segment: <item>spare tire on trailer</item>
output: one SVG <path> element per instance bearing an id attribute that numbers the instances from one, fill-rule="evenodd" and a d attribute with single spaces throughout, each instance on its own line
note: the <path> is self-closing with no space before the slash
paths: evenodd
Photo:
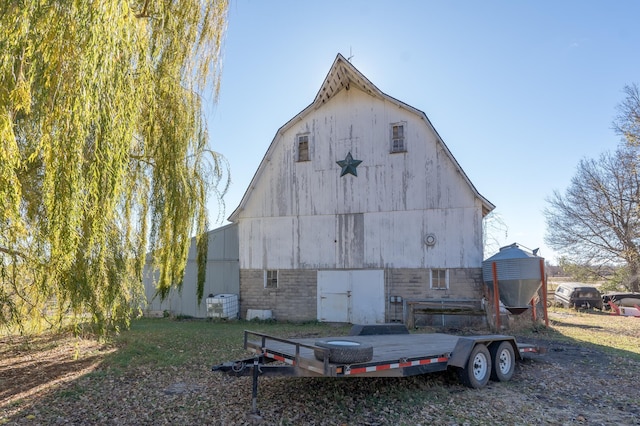
<path id="1" fill-rule="evenodd" d="M 328 357 L 330 362 L 342 364 L 352 364 L 368 362 L 373 358 L 373 347 L 370 345 L 350 340 L 338 339 L 330 339 L 328 340 L 319 340 L 315 342 L 315 346 L 328 350 Z M 315 349 L 314 352 L 315 358 L 323 362 L 326 352 L 321 349 Z"/>

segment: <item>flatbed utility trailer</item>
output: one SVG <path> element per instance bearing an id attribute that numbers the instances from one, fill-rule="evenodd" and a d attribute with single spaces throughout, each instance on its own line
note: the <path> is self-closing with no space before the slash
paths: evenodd
<path id="1" fill-rule="evenodd" d="M 461 383 L 473 388 L 483 388 L 490 379 L 497 381 L 507 381 L 512 377 L 517 359 L 521 359 L 523 354 L 540 352 L 539 348 L 533 345 L 517 343 L 513 336 L 501 335 L 484 335 L 462 336 L 436 333 L 424 334 L 410 334 L 404 325 L 398 324 L 365 326 L 354 325 L 349 336 L 318 338 L 285 339 L 251 331 L 244 331 L 244 348 L 255 354 L 255 356 L 214 366 L 211 370 L 224 372 L 237 376 L 253 376 L 253 402 L 252 413 L 257 415 L 258 376 L 348 377 L 404 377 L 442 371 L 452 368 L 457 370 Z"/>

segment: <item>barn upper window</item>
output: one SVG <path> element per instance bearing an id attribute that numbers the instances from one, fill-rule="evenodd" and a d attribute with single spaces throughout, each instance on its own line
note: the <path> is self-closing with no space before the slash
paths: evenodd
<path id="1" fill-rule="evenodd" d="M 448 270 L 444 269 L 432 269 L 430 279 L 430 289 L 448 289 L 449 283 Z"/>
<path id="2" fill-rule="evenodd" d="M 391 153 L 406 152 L 406 144 L 405 137 L 406 123 L 403 122 L 399 123 L 391 123 Z"/>
<path id="3" fill-rule="evenodd" d="M 265 273 L 264 277 L 265 279 L 264 284 L 264 288 L 278 288 L 278 271 L 276 270 L 266 270 Z"/>
<path id="4" fill-rule="evenodd" d="M 309 137 L 307 133 L 303 135 L 297 135 L 298 161 L 309 161 Z"/>

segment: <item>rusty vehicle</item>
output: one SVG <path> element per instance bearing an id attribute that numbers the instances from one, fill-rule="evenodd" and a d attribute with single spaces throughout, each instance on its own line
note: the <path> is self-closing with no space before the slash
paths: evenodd
<path id="1" fill-rule="evenodd" d="M 594 309 L 602 310 L 603 305 L 602 296 L 599 290 L 594 286 L 582 283 L 562 283 L 556 288 L 554 296 L 555 304 L 566 308 L 585 309 Z"/>

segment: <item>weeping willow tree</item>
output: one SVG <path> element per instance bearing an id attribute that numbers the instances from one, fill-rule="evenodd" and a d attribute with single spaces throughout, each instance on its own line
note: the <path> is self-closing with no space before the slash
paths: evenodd
<path id="1" fill-rule="evenodd" d="M 203 98 L 215 101 L 220 81 L 220 57 L 228 7 L 227 0 L 6 0 L 0 6 L 0 324 L 24 330 L 27 323 L 39 318 L 55 326 L 70 318 L 76 322 L 91 320 L 101 332 L 127 325 L 143 294 L 142 277 L 147 252 L 160 272 L 156 283 L 159 295 L 165 297 L 173 286 L 181 286 L 191 235 L 203 236 L 207 228 L 207 197 L 224 195 L 228 168 L 222 157 L 209 149 L 205 123 L 201 114 Z M 198 289 L 201 297 L 204 280 L 204 268 L 200 268 Z M 196 247 L 206 254 L 206 238 L 200 238 Z"/>

